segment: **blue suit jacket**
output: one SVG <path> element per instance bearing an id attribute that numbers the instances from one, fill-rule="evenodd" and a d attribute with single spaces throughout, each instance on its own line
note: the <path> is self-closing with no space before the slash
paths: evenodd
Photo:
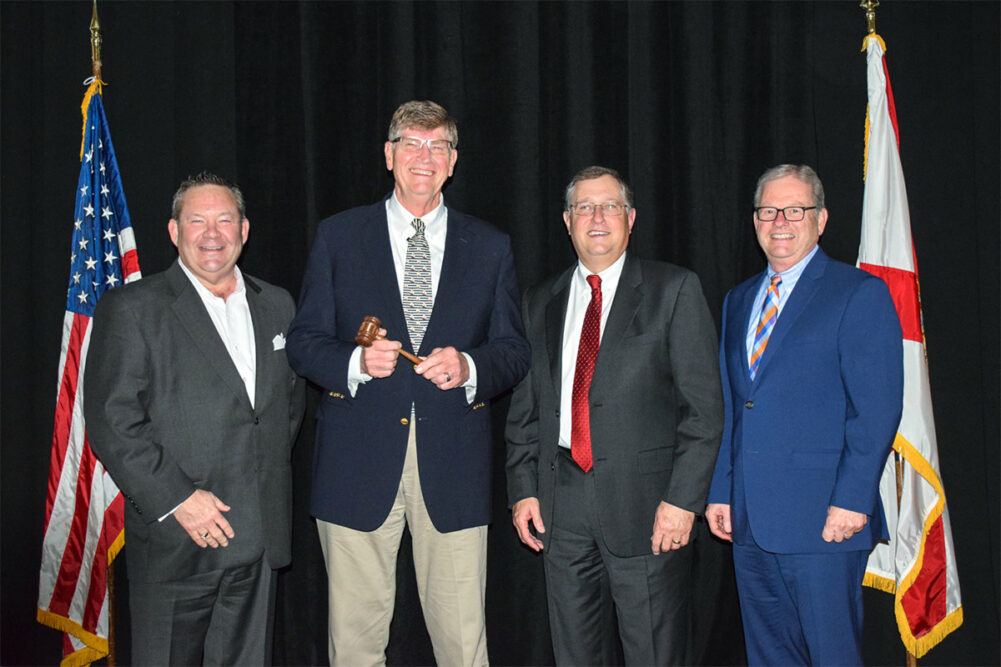
<path id="1" fill-rule="evenodd" d="M 725 408 L 724 432 L 708 502 L 730 504 L 735 544 L 755 544 L 767 551 L 779 553 L 808 553 L 867 550 L 886 535 L 877 486 L 901 416 L 903 384 L 901 327 L 885 282 L 853 267 L 831 260 L 818 248 L 785 305 L 773 331 L 753 382 L 749 377 L 746 337 L 753 301 L 763 278 L 761 273 L 731 290 L 724 304 L 720 359 Z M 826 543 L 821 536 L 829 505 L 869 514 L 869 523 L 858 535 L 841 543 Z"/>
<path id="2" fill-rule="evenodd" d="M 412 405 L 415 409 L 419 467 L 423 496 L 432 521 L 439 531 L 448 532 L 489 523 L 492 456 L 490 398 L 511 387 L 527 373 L 530 353 L 520 316 L 519 297 L 509 237 L 488 224 L 449 208 L 444 256 L 434 306 L 420 350 L 411 350 L 387 228 L 386 200 L 336 215 L 320 223 L 305 274 L 298 311 L 290 327 L 286 350 L 293 369 L 325 389 L 318 410 L 313 472 L 312 514 L 319 519 L 358 530 L 373 530 L 383 523 L 393 503 L 402 474 Z M 404 348 L 424 357 L 437 347 L 451 346 L 472 356 L 478 374 L 475 402 L 468 404 L 464 387 L 443 392 L 413 371 L 412 364 L 401 358 L 392 376 L 361 384 L 353 398 L 347 389 L 348 361 L 356 345 L 354 338 L 365 315 L 379 316 L 390 339 L 402 341 Z"/>

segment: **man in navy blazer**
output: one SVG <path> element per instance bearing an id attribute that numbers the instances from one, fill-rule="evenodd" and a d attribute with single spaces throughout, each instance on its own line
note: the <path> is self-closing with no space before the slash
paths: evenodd
<path id="1" fill-rule="evenodd" d="M 510 238 L 490 225 L 446 206 L 440 191 L 457 163 L 457 128 L 444 109 L 430 100 L 402 104 L 393 115 L 384 151 L 387 168 L 394 173 L 395 189 L 385 200 L 336 215 L 320 223 L 306 270 L 298 312 L 290 328 L 287 351 L 293 368 L 324 389 L 317 420 L 311 507 L 317 522 L 329 577 L 331 665 L 383 664 L 395 599 L 395 564 L 404 523 L 411 531 L 418 590 L 438 664 L 481 665 L 488 663 L 484 619 L 487 525 L 490 519 L 492 445 L 490 399 L 513 386 L 527 371 L 530 351 L 523 332 Z M 429 269 L 433 307 L 428 318 L 401 296 L 413 292 L 422 252 Z M 381 339 L 364 348 L 354 342 L 363 318 L 372 314 L 382 319 Z M 398 358 L 401 349 L 421 356 L 419 365 Z"/>
<path id="2" fill-rule="evenodd" d="M 901 327 L 886 284 L 874 276 L 828 258 L 817 244 L 828 219 L 822 184 L 812 168 L 783 164 L 762 174 L 755 195 L 754 222 L 758 240 L 768 260 L 768 268 L 730 291 L 724 305 L 720 358 L 726 413 L 725 429 L 710 491 L 706 517 L 713 534 L 732 543 L 749 665 L 861 664 L 862 605 L 861 586 L 868 554 L 877 540 L 887 538 L 877 486 L 901 415 L 903 384 Z"/>

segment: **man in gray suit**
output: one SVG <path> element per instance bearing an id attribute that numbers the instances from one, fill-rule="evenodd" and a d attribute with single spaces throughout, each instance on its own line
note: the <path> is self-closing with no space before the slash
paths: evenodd
<path id="1" fill-rule="evenodd" d="M 125 528 L 132 622 L 132 664 L 269 664 L 275 583 L 273 570 L 289 564 L 291 535 L 291 484 L 290 451 L 303 414 L 304 386 L 285 361 L 284 338 L 295 307 L 287 291 L 241 273 L 236 263 L 250 230 L 240 190 L 215 175 L 203 173 L 182 183 L 175 196 L 168 230 L 180 258 L 166 271 L 106 293 L 96 308 L 86 368 L 84 406 L 90 444 L 126 497 Z"/>
<path id="2" fill-rule="evenodd" d="M 692 532 L 695 513 L 703 508 L 722 429 L 723 414 L 714 325 L 695 274 L 672 264 L 642 260 L 626 250 L 636 216 L 631 190 L 615 170 L 592 166 L 577 173 L 566 190 L 564 220 L 580 262 L 526 293 L 523 305 L 525 327 L 533 352 L 531 371 L 514 392 L 507 424 L 508 494 L 519 539 L 531 549 L 543 552 L 552 639 L 557 665 L 613 664 L 616 659 L 615 621 L 627 665 L 685 664 Z"/>

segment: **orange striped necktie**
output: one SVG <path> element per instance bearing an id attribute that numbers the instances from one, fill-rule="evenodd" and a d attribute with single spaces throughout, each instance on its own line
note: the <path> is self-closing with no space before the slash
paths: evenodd
<path id="1" fill-rule="evenodd" d="M 779 301 L 779 294 L 778 287 L 782 281 L 780 275 L 776 275 L 772 278 L 764 299 L 761 315 L 756 331 L 749 364 L 750 376 L 754 380 L 762 356 L 767 346 L 770 335 L 777 320 Z"/>

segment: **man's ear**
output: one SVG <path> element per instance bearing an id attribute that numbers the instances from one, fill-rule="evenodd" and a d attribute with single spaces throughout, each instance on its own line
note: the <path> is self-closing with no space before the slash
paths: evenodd
<path id="1" fill-rule="evenodd" d="M 177 246 L 178 240 L 178 224 L 176 219 L 171 218 L 168 223 L 168 232 L 171 240 L 174 245 Z"/>

